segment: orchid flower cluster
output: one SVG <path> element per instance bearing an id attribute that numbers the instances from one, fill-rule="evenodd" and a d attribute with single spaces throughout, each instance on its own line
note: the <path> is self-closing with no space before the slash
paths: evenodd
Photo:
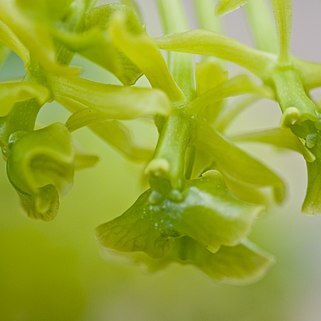
<path id="1" fill-rule="evenodd" d="M 105 141 L 131 160 L 146 163 L 145 172 L 150 186 L 123 215 L 98 227 L 97 236 L 104 246 L 152 269 L 159 269 L 173 262 L 194 265 L 216 281 L 239 283 L 249 282 L 263 275 L 274 260 L 271 256 L 247 239 L 255 222 L 271 203 L 271 193 L 275 202 L 282 203 L 285 195 L 285 185 L 281 178 L 268 167 L 236 144 L 241 141 L 268 144 L 300 153 L 307 162 L 308 184 L 302 211 L 309 214 L 321 213 L 321 123 L 319 107 L 309 94 L 310 90 L 321 86 L 321 64 L 306 61 L 292 56 L 290 49 L 292 6 L 291 0 L 271 0 L 271 4 L 265 0 L 194 0 L 195 10 L 200 26 L 198 30 L 189 30 L 181 0 L 158 0 L 157 3 L 164 30 L 164 36 L 154 39 L 147 34 L 137 5 L 133 0 L 97 5 L 91 0 L 0 0 L 0 58 L 3 62 L 11 51 L 16 53 L 24 63 L 26 73 L 23 79 L 0 83 L 0 143 L 9 181 L 18 194 L 23 208 L 29 217 L 49 221 L 58 213 L 60 197 L 71 187 L 75 171 L 92 166 L 97 162 L 97 157 L 77 151 L 72 138 L 74 131 L 86 126 Z M 277 101 L 282 111 L 280 127 L 229 137 L 225 132 L 237 116 L 254 102 L 263 98 Z M 244 5 L 257 48 L 249 47 L 220 33 L 218 16 L 228 13 Z M 160 134 L 154 152 L 135 143 L 129 129 L 123 121 L 147 117 L 152 120 Z M 81 77 L 81 69 L 71 64 L 74 55 L 80 55 L 110 72 L 118 78 L 122 85 L 99 83 Z M 65 123 L 37 124 L 38 113 L 45 104 L 55 100 L 71 113 Z M 229 61 L 249 71 L 230 78 L 227 71 Z M 139 87 L 134 85 L 143 74 L 149 80 L 150 87 Z M 231 104 L 227 97 L 246 95 L 243 101 Z M 198 63 L 194 62 L 194 54 L 199 56 Z M 168 59 L 164 59 L 164 52 L 168 52 Z"/>

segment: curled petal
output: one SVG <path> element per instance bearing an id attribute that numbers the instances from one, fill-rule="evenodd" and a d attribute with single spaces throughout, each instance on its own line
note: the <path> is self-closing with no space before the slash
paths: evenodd
<path id="1" fill-rule="evenodd" d="M 20 81 L 18 82 L 0 82 L 0 116 L 4 116 L 8 114 L 15 103 L 35 98 L 41 106 L 43 104 L 49 99 L 49 92 L 47 88 L 37 83 Z"/>
<path id="2" fill-rule="evenodd" d="M 74 171 L 74 153 L 69 132 L 66 127 L 61 124 L 57 123 L 44 128 L 28 133 L 15 133 L 11 139 L 11 144 L 7 164 L 7 172 L 10 181 L 17 191 L 21 199 L 24 208 L 30 217 L 46 220 L 50 220 L 54 218 L 57 213 L 59 202 L 59 195 L 67 191 L 72 184 Z"/>

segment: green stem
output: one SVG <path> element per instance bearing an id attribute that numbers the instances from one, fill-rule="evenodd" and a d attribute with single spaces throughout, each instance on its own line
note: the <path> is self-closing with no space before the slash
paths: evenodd
<path id="1" fill-rule="evenodd" d="M 185 175 L 186 151 L 190 138 L 190 133 L 191 125 L 190 120 L 185 114 L 184 107 L 180 106 L 173 114 L 169 116 L 162 127 L 160 136 L 154 157 L 147 167 L 146 172 L 150 178 L 150 184 L 153 189 L 165 194 L 169 193 L 173 190 L 181 190 L 184 185 Z M 184 93 L 189 102 L 193 97 L 194 86 L 193 81 L 194 76 L 192 59 L 191 55 L 180 53 L 171 53 L 169 57 L 169 67 L 175 80 Z M 162 19 L 164 30 L 167 33 L 184 31 L 188 28 L 186 19 L 183 13 L 183 8 L 180 0 L 158 0 L 158 4 L 160 15 Z"/>
<path id="2" fill-rule="evenodd" d="M 214 32 L 219 33 L 221 33 L 221 26 L 218 18 L 215 14 L 215 4 L 213 0 L 194 0 L 194 6 L 196 11 L 199 24 L 201 28 Z"/>
<path id="3" fill-rule="evenodd" d="M 275 24 L 274 26 L 273 21 L 273 17 L 270 9 L 268 5 L 266 0 L 249 0 L 245 7 L 247 16 L 251 31 L 253 35 L 255 42 L 257 48 L 261 50 L 266 51 L 273 53 L 277 53 L 278 47 Z"/>
<path id="4" fill-rule="evenodd" d="M 308 119 L 313 121 L 317 119 L 317 107 L 311 99 L 303 86 L 303 82 L 298 72 L 290 66 L 286 67 L 278 66 L 272 73 L 271 79 L 273 83 L 278 101 L 283 113 L 282 125 L 287 126 L 293 125 L 297 121 L 301 122 Z"/>
<path id="5" fill-rule="evenodd" d="M 190 140 L 190 136 L 191 124 L 189 118 L 182 112 L 177 112 L 170 116 L 167 120 L 162 129 L 162 132 L 157 145 L 155 156 L 146 169 L 146 173 L 150 175 L 150 183 L 153 188 L 160 191 L 165 192 L 172 188 L 180 190 L 184 186 L 185 157 L 186 149 Z"/>
<path id="6" fill-rule="evenodd" d="M 292 18 L 292 0 L 272 0 L 273 7 L 275 19 L 279 37 L 279 64 L 289 64 L 290 60 L 290 42 L 291 38 Z"/>
<path id="7" fill-rule="evenodd" d="M 194 74 L 192 56 L 189 54 L 184 53 L 171 52 L 169 55 L 169 68 L 175 80 L 184 93 L 187 99 L 189 100 L 193 97 L 194 93 Z M 184 14 L 184 9 L 180 0 L 158 0 L 158 4 L 159 12 L 162 22 L 165 33 L 171 33 L 182 32 L 188 30 L 188 24 L 186 18 Z"/>

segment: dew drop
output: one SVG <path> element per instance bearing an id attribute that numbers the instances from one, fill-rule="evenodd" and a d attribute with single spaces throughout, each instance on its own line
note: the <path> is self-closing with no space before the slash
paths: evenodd
<path id="1" fill-rule="evenodd" d="M 148 200 L 150 204 L 154 205 L 159 204 L 162 202 L 163 198 L 163 197 L 160 193 L 156 191 L 152 191 L 150 195 Z"/>
<path id="2" fill-rule="evenodd" d="M 171 201 L 172 199 L 172 201 L 177 203 L 182 201 L 184 198 L 183 193 L 176 189 L 174 189 L 170 192 L 169 197 Z"/>
<path id="3" fill-rule="evenodd" d="M 317 134 L 309 134 L 308 136 L 307 134 L 306 141 L 306 146 L 309 148 L 313 148 L 315 145 L 317 141 Z"/>

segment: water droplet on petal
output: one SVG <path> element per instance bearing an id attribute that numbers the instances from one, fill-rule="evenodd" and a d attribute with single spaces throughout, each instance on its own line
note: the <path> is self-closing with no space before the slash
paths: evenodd
<path id="1" fill-rule="evenodd" d="M 183 193 L 176 189 L 174 189 L 170 192 L 169 197 L 169 199 L 173 201 L 174 202 L 181 202 L 184 198 Z"/>
<path id="2" fill-rule="evenodd" d="M 306 141 L 306 146 L 309 148 L 313 148 L 315 145 L 317 141 L 317 134 L 309 134 L 308 136 L 307 134 Z"/>
<path id="3" fill-rule="evenodd" d="M 160 193 L 156 191 L 152 191 L 150 195 L 148 200 L 150 204 L 155 205 L 159 204 L 163 201 L 163 197 Z"/>

